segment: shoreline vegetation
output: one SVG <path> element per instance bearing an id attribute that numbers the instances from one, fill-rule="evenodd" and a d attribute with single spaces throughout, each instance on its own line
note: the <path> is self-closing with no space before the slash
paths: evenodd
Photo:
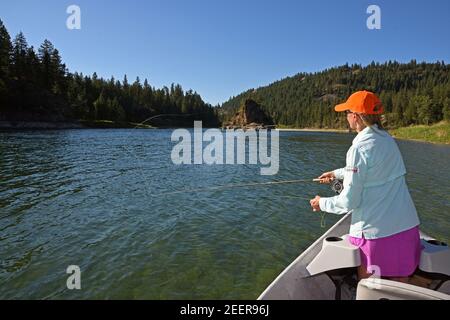
<path id="1" fill-rule="evenodd" d="M 307 128 L 299 128 L 288 126 L 282 125 L 278 125 L 277 124 L 276 129 L 280 131 L 303 132 L 323 132 L 342 133 L 347 133 L 351 132 L 347 129 L 331 128 L 313 128 L 315 127 Z"/>
<path id="2" fill-rule="evenodd" d="M 402 139 L 427 142 L 439 144 L 443 144 L 450 145 L 450 122 L 446 121 L 442 121 L 438 123 L 431 125 L 419 125 L 406 127 L 402 127 L 394 129 L 388 130 L 393 137 L 397 139 Z"/>
<path id="3" fill-rule="evenodd" d="M 415 125 L 411 126 L 386 129 L 395 139 L 400 139 L 424 142 L 438 144 L 450 145 L 450 122 L 446 121 L 442 121 L 438 123 L 430 125 Z M 284 126 L 277 126 L 278 131 L 287 131 L 310 132 L 325 132 L 344 133 L 348 133 L 349 129 L 338 129 L 316 128 L 299 128 Z"/>
<path id="4" fill-rule="evenodd" d="M 133 124 L 144 123 L 148 125 L 160 127 L 164 126 L 181 127 L 192 125 L 192 118 L 201 119 L 206 126 L 220 126 L 216 108 L 206 102 L 196 91 L 183 89 L 181 85 L 173 83 L 169 86 L 155 87 L 145 78 L 143 82 L 139 77 L 130 82 L 125 74 L 121 80 L 112 77 L 108 79 L 98 76 L 95 72 L 91 75 L 69 71 L 59 52 L 47 38 L 37 49 L 29 45 L 22 31 L 12 39 L 0 18 L 0 121 L 17 123 L 29 128 L 25 122 L 34 123 L 34 126 L 55 128 L 62 127 L 80 127 L 79 120 L 83 120 L 86 127 L 134 127 Z"/>
<path id="5" fill-rule="evenodd" d="M 128 128 L 151 129 L 156 129 L 158 128 L 150 125 L 136 123 L 119 121 L 101 120 L 80 120 L 78 121 L 57 122 L 47 121 L 0 121 L 0 129 L 5 130 L 47 130 L 82 129 L 110 129 L 117 128 L 115 129 Z"/>
<path id="6" fill-rule="evenodd" d="M 170 127 L 157 127 L 145 124 L 126 122 L 121 122 L 106 120 L 97 120 L 93 121 L 81 120 L 73 122 L 43 122 L 35 121 L 31 122 L 21 121 L 0 121 L 0 130 L 53 130 L 76 129 L 157 129 L 172 128 Z M 438 144 L 450 145 L 450 122 L 446 121 L 442 121 L 432 125 L 420 125 L 388 129 L 388 131 L 394 138 Z M 309 128 L 298 128 L 282 125 L 277 125 L 276 129 L 280 131 L 295 132 L 321 132 L 344 133 L 349 133 L 349 129 Z"/>

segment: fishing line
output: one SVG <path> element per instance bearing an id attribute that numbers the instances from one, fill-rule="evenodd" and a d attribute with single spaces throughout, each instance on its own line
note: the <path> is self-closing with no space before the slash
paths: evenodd
<path id="1" fill-rule="evenodd" d="M 256 187 L 259 186 L 276 185 L 283 184 L 304 183 L 313 182 L 320 182 L 322 179 L 296 179 L 298 180 L 275 181 L 255 183 L 233 184 L 203 188 L 193 189 L 188 189 L 169 192 L 162 193 L 158 194 L 152 194 L 151 197 L 157 197 L 176 194 L 194 192 L 192 193 L 204 192 L 234 188 L 254 186 Z M 152 116 L 146 119 L 136 126 L 135 129 L 139 126 L 151 120 L 156 118 L 165 116 L 172 117 L 187 117 L 206 113 L 190 113 L 188 114 L 160 114 Z M 343 187 L 342 180 L 334 179 L 331 184 L 331 188 L 337 195 L 341 192 Z M 325 228 L 325 219 L 326 213 L 322 211 L 321 218 L 321 228 Z M 310 199 L 305 197 L 295 196 L 279 196 L 282 197 L 288 197 L 310 201 Z"/>
<path id="2" fill-rule="evenodd" d="M 188 189 L 169 192 L 162 193 L 153 195 L 154 196 L 160 196 L 191 192 L 195 193 L 198 192 L 205 192 L 224 189 L 241 187 L 258 186 L 274 185 L 283 184 L 289 184 L 307 182 L 312 182 L 317 179 L 312 180 L 310 179 L 300 179 L 296 180 L 274 181 L 254 183 L 231 184 L 218 186 L 194 189 Z"/>
<path id="3" fill-rule="evenodd" d="M 264 182 L 256 182 L 237 184 L 231 184 L 209 187 L 193 189 L 189 189 L 173 191 L 156 194 L 152 195 L 153 197 L 168 195 L 183 193 L 194 192 L 192 193 L 201 192 L 205 192 L 224 189 L 233 188 L 255 186 L 265 186 L 269 185 L 290 184 L 299 183 L 318 182 L 322 179 L 297 179 L 295 180 L 272 181 Z M 342 190 L 342 181 L 335 179 L 331 186 L 332 190 L 339 194 Z M 296 198 L 302 198 L 301 196 Z"/>
<path id="4" fill-rule="evenodd" d="M 202 188 L 192 189 L 188 189 L 175 191 L 156 194 L 151 196 L 157 197 L 176 194 L 193 192 L 191 193 L 205 192 L 219 190 L 234 188 L 254 186 L 256 187 L 259 186 L 276 185 L 285 184 L 304 183 L 315 182 L 320 182 L 322 179 L 297 179 L 295 180 L 274 181 L 264 182 L 257 182 L 237 184 L 232 184 L 217 186 Z M 343 188 L 342 180 L 334 179 L 331 184 L 331 188 L 336 194 L 340 194 Z M 326 218 L 326 212 L 321 212 L 321 220 L 320 224 L 321 228 L 326 228 L 325 216 Z M 300 199 L 310 201 L 310 199 L 308 198 L 297 196 L 278 196 L 281 197 L 287 197 Z"/>
<path id="5" fill-rule="evenodd" d="M 160 114 L 152 116 L 146 119 L 137 125 L 134 129 L 136 129 L 141 125 L 153 119 L 166 116 L 171 117 L 190 117 L 196 115 L 202 115 L 207 113 L 205 112 L 201 112 L 203 113 L 196 113 L 178 114 Z"/>
<path id="6" fill-rule="evenodd" d="M 326 212 L 322 212 L 321 215 L 321 219 L 320 226 L 321 228 L 325 228 L 326 226 L 325 218 L 326 216 Z"/>
<path id="7" fill-rule="evenodd" d="M 304 197 L 296 196 L 290 195 L 292 196 L 286 195 L 288 196 L 284 195 L 276 195 L 277 198 L 284 198 L 299 199 L 306 200 L 308 201 L 312 199 Z"/>
<path id="8" fill-rule="evenodd" d="M 326 216 L 326 212 L 321 212 L 321 216 L 320 225 L 321 228 L 325 228 L 326 226 L 325 218 Z M 287 198 L 300 199 L 308 201 L 310 201 L 310 199 L 309 198 L 294 196 L 276 196 L 279 198 Z"/>

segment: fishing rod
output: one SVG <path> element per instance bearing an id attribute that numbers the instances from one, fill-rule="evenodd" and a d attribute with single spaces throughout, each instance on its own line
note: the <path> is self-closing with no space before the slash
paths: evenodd
<path id="1" fill-rule="evenodd" d="M 189 117 L 197 115 L 202 115 L 207 113 L 205 112 L 201 112 L 203 113 L 190 113 L 166 114 L 160 114 L 152 116 L 146 119 L 137 125 L 134 129 L 136 129 L 140 126 L 153 119 L 161 117 Z"/>
<path id="2" fill-rule="evenodd" d="M 237 184 L 231 184 L 216 186 L 202 188 L 192 189 L 187 189 L 168 192 L 161 193 L 152 195 L 153 196 L 160 196 L 169 195 L 192 192 L 192 193 L 213 191 L 218 190 L 233 188 L 255 186 L 262 186 L 273 185 L 288 184 L 301 183 L 316 182 L 320 182 L 325 180 L 316 178 L 314 179 L 303 179 L 289 180 L 277 181 L 261 182 L 257 182 Z M 336 194 L 340 194 L 342 192 L 343 186 L 342 180 L 338 179 L 334 179 L 331 183 L 331 188 Z"/>
<path id="3" fill-rule="evenodd" d="M 151 196 L 161 196 L 192 192 L 205 192 L 233 188 L 255 186 L 279 185 L 282 184 L 305 183 L 312 182 L 321 182 L 326 180 L 324 179 L 314 178 L 316 179 L 300 179 L 294 180 L 274 181 L 255 183 L 231 184 L 204 188 L 190 189 L 181 190 L 156 194 Z M 341 193 L 343 189 L 343 180 L 337 179 L 333 179 L 330 186 L 333 191 L 337 194 Z M 321 220 L 320 225 L 322 229 L 326 227 L 325 219 L 326 213 L 322 212 L 321 216 Z M 294 198 L 310 201 L 310 199 L 308 198 L 297 196 L 291 196 Z M 285 195 L 280 197 L 286 197 Z"/>

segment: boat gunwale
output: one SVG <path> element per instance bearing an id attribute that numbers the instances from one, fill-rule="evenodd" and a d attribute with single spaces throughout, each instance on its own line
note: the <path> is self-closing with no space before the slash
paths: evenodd
<path id="1" fill-rule="evenodd" d="M 303 278 L 312 277 L 307 271 L 306 266 L 312 259 L 305 259 L 312 251 L 317 249 L 318 246 L 322 247 L 321 244 L 325 238 L 331 236 L 334 231 L 345 224 L 351 225 L 351 216 L 352 212 L 348 212 L 338 221 L 320 237 L 310 245 L 293 261 L 273 280 L 259 296 L 256 300 L 261 300 L 265 298 L 265 297 L 278 282 L 299 263 L 300 263 L 302 259 L 306 260 L 301 263 L 305 266 L 305 272 L 309 274 L 300 276 Z M 429 236 L 420 230 L 419 229 L 420 238 L 426 241 L 429 240 L 433 240 L 434 238 Z M 341 237 L 346 234 L 334 234 L 337 236 Z"/>
<path id="2" fill-rule="evenodd" d="M 262 300 L 264 297 L 281 278 L 290 271 L 290 269 L 297 265 L 301 260 L 309 254 L 312 250 L 316 249 L 319 244 L 334 231 L 338 228 L 343 224 L 347 222 L 347 219 L 351 219 L 352 212 L 348 212 L 338 221 L 329 229 L 306 249 L 292 262 L 275 278 L 259 296 L 256 300 Z M 311 276 L 307 275 L 303 277 Z M 348 222 L 350 225 L 350 220 Z M 341 236 L 343 235 L 338 235 Z"/>

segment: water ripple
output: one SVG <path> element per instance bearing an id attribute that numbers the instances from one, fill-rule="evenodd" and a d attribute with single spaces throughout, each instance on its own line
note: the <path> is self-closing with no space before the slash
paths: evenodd
<path id="1" fill-rule="evenodd" d="M 170 130 L 66 130 L 58 131 L 0 132 L 0 298 L 69 299 L 117 299 L 121 298 L 142 299 L 228 299 L 254 299 L 276 275 L 325 230 L 320 227 L 320 216 L 311 211 L 307 200 L 317 194 L 332 195 L 328 187 L 314 184 L 298 184 L 213 190 L 162 195 L 169 192 L 233 184 L 312 178 L 324 171 L 343 166 L 346 152 L 354 136 L 347 134 L 303 132 L 281 132 L 280 137 L 280 171 L 276 177 L 259 176 L 259 167 L 250 165 L 192 165 L 174 166 L 170 160 Z M 449 239 L 450 176 L 447 168 L 450 157 L 450 148 L 400 140 L 399 145 L 404 156 L 408 171 L 407 181 L 421 217 L 423 230 L 445 240 Z M 66 267 L 72 264 L 80 265 L 82 272 L 82 291 L 65 290 Z M 329 215 L 326 220 L 328 228 L 340 217 Z"/>

